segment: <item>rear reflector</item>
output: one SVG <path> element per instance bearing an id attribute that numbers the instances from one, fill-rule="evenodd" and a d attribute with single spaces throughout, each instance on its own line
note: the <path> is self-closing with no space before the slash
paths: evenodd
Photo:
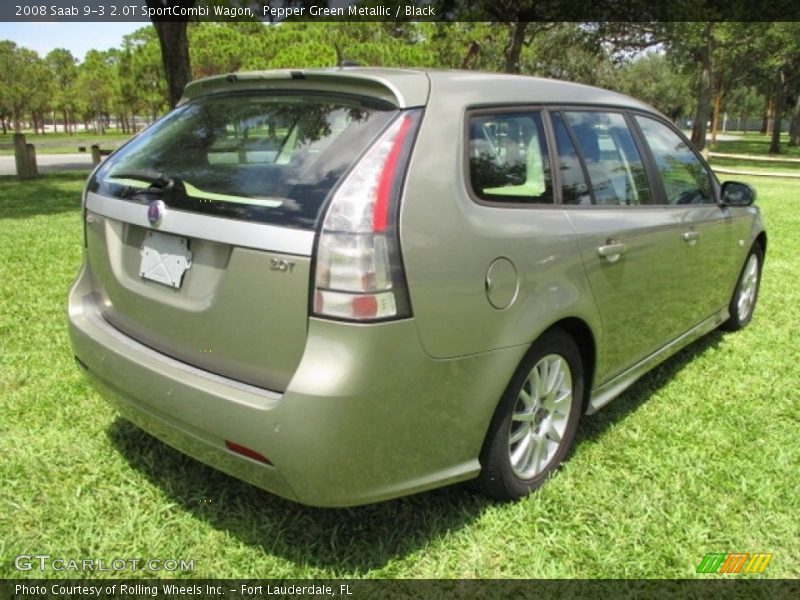
<path id="1" fill-rule="evenodd" d="M 225 440 L 226 447 L 233 452 L 254 460 L 270 465 L 272 465 L 271 461 L 258 452 L 228 440 Z"/>

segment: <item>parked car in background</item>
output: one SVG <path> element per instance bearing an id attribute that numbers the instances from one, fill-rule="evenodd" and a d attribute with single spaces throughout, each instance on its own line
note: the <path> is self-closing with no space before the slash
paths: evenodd
<path id="1" fill-rule="evenodd" d="M 718 181 L 706 163 L 665 117 L 641 102 L 610 91 L 554 80 L 472 72 L 339 68 L 244 73 L 191 82 L 179 107 L 115 152 L 91 175 L 84 196 L 85 261 L 69 296 L 69 328 L 77 362 L 129 420 L 189 455 L 281 496 L 312 505 L 341 506 L 373 502 L 474 478 L 488 495 L 501 499 L 517 499 L 541 485 L 568 455 L 580 417 L 605 405 L 648 370 L 713 328 L 741 329 L 753 316 L 768 239 L 749 185 Z"/>

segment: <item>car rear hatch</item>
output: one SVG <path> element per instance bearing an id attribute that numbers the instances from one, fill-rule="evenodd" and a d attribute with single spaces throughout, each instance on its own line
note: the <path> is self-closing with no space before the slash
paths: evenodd
<path id="1" fill-rule="evenodd" d="M 275 72 L 213 79 L 191 84 L 181 105 L 110 157 L 91 177 L 85 194 L 86 256 L 97 301 L 106 320 L 127 335 L 174 358 L 224 376 L 279 392 L 285 389 L 303 353 L 309 312 L 312 259 L 316 237 L 330 195 L 404 108 L 425 103 L 428 78 L 417 72 L 395 74 L 390 82 L 375 70 L 308 72 Z"/>

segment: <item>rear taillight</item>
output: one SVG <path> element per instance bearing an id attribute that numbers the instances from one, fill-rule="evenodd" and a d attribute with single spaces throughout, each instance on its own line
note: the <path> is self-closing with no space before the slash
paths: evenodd
<path id="1" fill-rule="evenodd" d="M 318 243 L 314 286 L 313 313 L 318 316 L 363 321 L 410 317 L 410 307 L 400 252 L 397 220 L 400 195 L 407 161 L 421 111 L 407 111 L 399 116 L 372 146 L 347 176 L 332 198 L 324 220 Z"/>

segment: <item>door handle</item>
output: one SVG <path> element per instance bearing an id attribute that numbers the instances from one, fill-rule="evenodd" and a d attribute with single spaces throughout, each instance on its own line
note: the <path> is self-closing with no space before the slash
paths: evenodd
<path id="1" fill-rule="evenodd" d="M 615 262 L 623 254 L 624 254 L 627 248 L 626 244 L 612 240 L 609 240 L 608 244 L 600 246 L 597 249 L 598 255 L 605 258 L 610 262 Z"/>
<path id="2" fill-rule="evenodd" d="M 699 232 L 693 231 L 687 231 L 682 234 L 682 239 L 691 245 L 693 245 L 696 243 L 700 236 Z"/>

